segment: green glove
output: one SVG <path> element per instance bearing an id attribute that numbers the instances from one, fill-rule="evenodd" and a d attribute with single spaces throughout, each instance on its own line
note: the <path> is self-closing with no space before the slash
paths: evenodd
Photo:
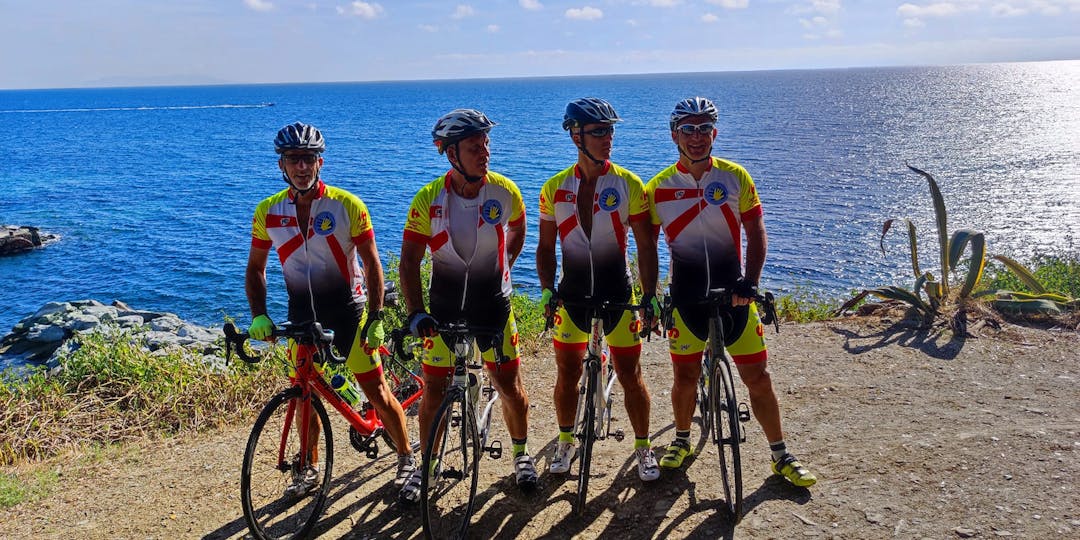
<path id="1" fill-rule="evenodd" d="M 385 339 L 386 335 L 383 323 L 384 315 L 382 309 L 374 312 L 369 312 L 367 316 L 366 321 L 361 331 L 364 340 L 369 348 L 375 349 L 382 345 Z"/>
<path id="2" fill-rule="evenodd" d="M 548 288 L 544 288 L 542 291 L 541 300 L 541 305 L 545 307 L 552 303 L 552 299 L 554 294 L 552 290 Z"/>
<path id="3" fill-rule="evenodd" d="M 264 340 L 270 337 L 274 329 L 274 324 L 268 316 L 264 315 L 260 315 L 255 317 L 248 331 L 250 338 L 257 340 Z"/>

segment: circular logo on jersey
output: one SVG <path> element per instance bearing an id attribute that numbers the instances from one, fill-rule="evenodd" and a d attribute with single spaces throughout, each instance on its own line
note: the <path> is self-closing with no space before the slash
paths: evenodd
<path id="1" fill-rule="evenodd" d="M 332 234 L 336 227 L 336 221 L 332 213 L 327 211 L 319 213 L 314 219 L 313 222 L 314 231 L 321 236 L 326 236 Z"/>
<path id="2" fill-rule="evenodd" d="M 610 212 L 618 208 L 620 201 L 620 193 L 614 188 L 605 188 L 600 194 L 598 201 L 598 206 L 605 211 Z"/>
<path id="3" fill-rule="evenodd" d="M 491 199 L 484 202 L 481 213 L 482 219 L 489 224 L 495 225 L 501 220 L 503 213 L 503 209 L 501 203 L 495 199 Z"/>
<path id="4" fill-rule="evenodd" d="M 704 191 L 704 197 L 707 203 L 714 205 L 722 204 L 728 199 L 728 194 L 723 185 L 719 182 L 714 182 L 707 186 Z"/>

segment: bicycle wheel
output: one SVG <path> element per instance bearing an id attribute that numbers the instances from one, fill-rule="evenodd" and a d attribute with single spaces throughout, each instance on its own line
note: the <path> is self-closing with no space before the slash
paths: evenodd
<path id="1" fill-rule="evenodd" d="M 712 362 L 712 356 L 710 351 L 707 347 L 703 354 L 703 360 L 700 375 L 699 375 L 696 401 L 698 406 L 701 429 L 703 435 L 711 434 L 713 418 L 711 401 L 709 392 L 712 387 L 709 382 L 710 378 Z"/>
<path id="2" fill-rule="evenodd" d="M 579 462 L 579 473 L 576 498 L 576 510 L 579 515 L 584 515 L 589 480 L 591 457 L 593 445 L 596 438 L 597 421 L 596 414 L 596 401 L 595 396 L 597 391 L 598 377 L 597 371 L 599 367 L 597 362 L 586 362 L 587 371 L 585 392 L 579 402 L 579 407 L 583 408 L 581 412 L 581 422 L 579 426 L 580 451 Z"/>
<path id="3" fill-rule="evenodd" d="M 427 473 L 422 476 L 421 497 L 423 528 L 426 537 L 430 539 L 464 538 L 470 523 L 477 486 L 480 445 L 474 413 L 461 388 L 450 387 L 433 421 L 421 465 Z"/>
<path id="4" fill-rule="evenodd" d="M 729 364 L 719 358 L 712 371 L 710 402 L 713 415 L 713 437 L 718 449 L 721 475 L 726 506 L 736 522 L 741 518 L 742 496 L 742 483 L 740 449 L 740 428 L 738 416 L 738 405 L 735 395 L 732 376 Z"/>
<path id="5" fill-rule="evenodd" d="M 320 450 L 314 463 L 300 464 L 301 451 L 300 432 L 295 426 L 300 425 L 300 414 L 303 409 L 302 390 L 298 387 L 293 387 L 276 394 L 262 410 L 253 427 L 247 443 L 241 470 L 241 498 L 244 515 L 252 535 L 259 539 L 292 539 L 308 537 L 325 507 L 331 477 L 333 448 L 331 427 L 327 412 L 317 396 L 311 394 L 309 403 L 321 424 Z M 308 464 L 319 471 L 316 487 L 303 495 L 286 494 L 286 489 Z"/>

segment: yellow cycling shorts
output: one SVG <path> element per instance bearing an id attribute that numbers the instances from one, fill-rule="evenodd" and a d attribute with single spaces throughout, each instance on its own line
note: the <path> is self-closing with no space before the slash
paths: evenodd
<path id="1" fill-rule="evenodd" d="M 350 329 L 353 336 L 346 361 L 346 365 L 355 375 L 357 381 L 363 382 L 369 380 L 374 380 L 382 377 L 383 372 L 381 364 L 381 358 L 377 348 L 382 344 L 378 344 L 372 349 L 368 351 L 363 342 L 364 338 L 361 331 L 366 320 L 366 311 L 356 327 Z M 289 378 L 295 378 L 295 362 L 299 346 L 295 341 L 290 339 L 288 343 Z M 322 366 L 316 365 L 317 369 L 322 373 Z"/>
<path id="2" fill-rule="evenodd" d="M 764 337 L 764 328 L 760 321 L 755 304 L 751 303 L 747 306 L 732 308 L 720 317 L 724 325 L 725 347 L 735 364 L 751 364 L 767 360 L 767 351 Z M 687 363 L 700 362 L 708 336 L 708 312 L 706 308 L 697 306 L 676 306 L 673 311 L 672 326 L 667 332 L 669 343 L 669 352 L 674 363 Z"/>
<path id="3" fill-rule="evenodd" d="M 448 376 L 453 373 L 454 357 L 453 353 L 440 335 L 423 339 L 422 368 L 424 373 L 441 376 Z M 502 348 L 503 355 L 510 360 L 497 367 L 494 349 L 490 346 L 480 352 L 486 369 L 497 370 L 517 369 L 520 363 L 519 337 L 513 312 L 511 311 L 504 326 Z"/>
<path id="4" fill-rule="evenodd" d="M 582 351 L 586 350 L 589 337 L 591 321 L 586 320 L 584 310 L 575 310 L 574 316 L 564 307 L 559 307 L 554 317 L 555 333 L 553 340 L 555 348 L 561 350 Z M 605 339 L 613 354 L 640 354 L 641 340 L 639 334 L 642 324 L 636 312 L 629 310 L 624 310 L 616 321 L 613 317 L 608 317 L 605 321 Z"/>

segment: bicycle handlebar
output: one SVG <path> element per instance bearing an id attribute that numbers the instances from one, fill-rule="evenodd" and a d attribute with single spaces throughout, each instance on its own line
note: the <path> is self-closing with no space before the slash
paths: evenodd
<path id="1" fill-rule="evenodd" d="M 761 322 L 765 325 L 773 325 L 777 334 L 779 330 L 779 319 L 776 312 L 774 295 L 770 292 L 755 294 L 751 299 L 761 307 Z M 707 305 L 719 308 L 730 308 L 734 291 L 728 288 L 715 288 L 709 290 L 704 298 L 690 303 L 700 305 Z M 670 327 L 670 320 L 673 308 L 671 295 L 666 295 L 663 303 L 664 321 L 665 327 Z"/>
<path id="2" fill-rule="evenodd" d="M 292 339 L 302 344 L 316 346 L 331 362 L 340 364 L 346 362 L 345 358 L 334 354 L 330 346 L 334 337 L 334 332 L 330 330 L 325 330 L 319 322 L 309 321 L 301 323 L 286 322 L 279 326 L 274 328 L 270 336 L 272 338 L 283 338 Z M 242 332 L 232 323 L 227 323 L 223 326 L 226 348 L 226 363 L 230 361 L 231 354 L 234 350 L 239 358 L 248 363 L 255 363 L 261 360 L 257 355 L 248 355 L 244 348 L 245 342 L 251 338 L 247 332 Z"/>

